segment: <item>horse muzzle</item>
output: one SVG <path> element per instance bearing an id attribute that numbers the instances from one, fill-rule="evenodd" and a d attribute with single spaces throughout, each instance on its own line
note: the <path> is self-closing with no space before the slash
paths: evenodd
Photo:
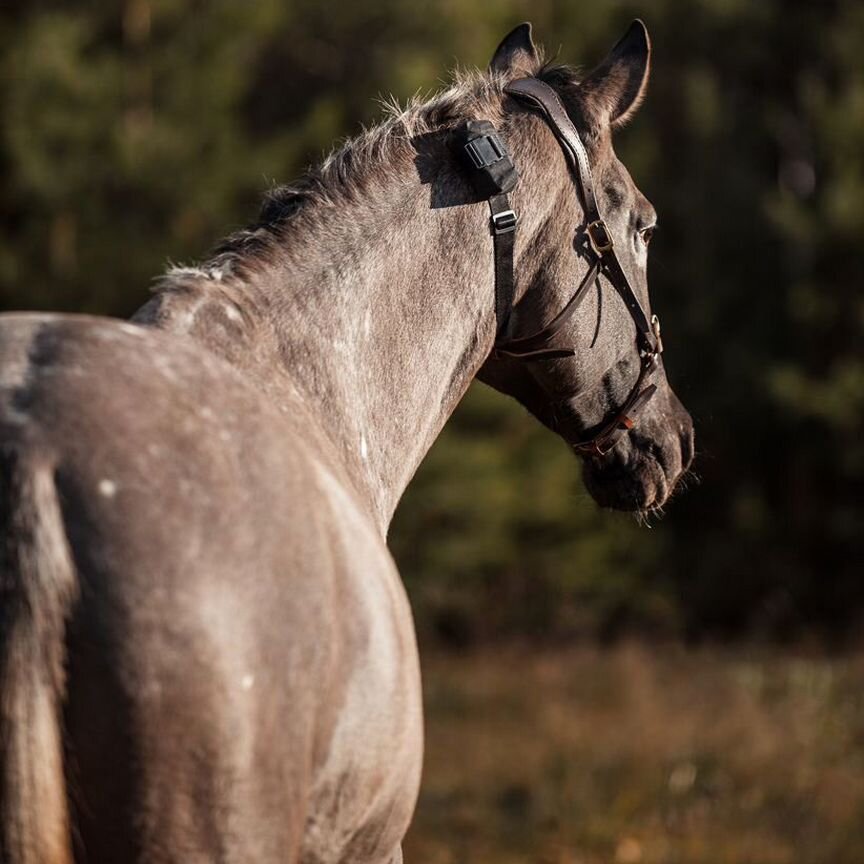
<path id="1" fill-rule="evenodd" d="M 673 494 L 692 463 L 694 452 L 694 428 L 688 413 L 683 408 L 675 420 L 660 427 L 656 422 L 647 421 L 621 437 L 607 454 L 586 459 L 583 474 L 586 488 L 599 505 L 617 510 L 645 512 L 662 507 Z"/>

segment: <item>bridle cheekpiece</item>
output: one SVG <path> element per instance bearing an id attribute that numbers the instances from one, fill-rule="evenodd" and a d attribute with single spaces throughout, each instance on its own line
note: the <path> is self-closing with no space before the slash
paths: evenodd
<path id="1" fill-rule="evenodd" d="M 506 93 L 538 110 L 560 144 L 577 178 L 577 189 L 585 220 L 584 230 L 592 259 L 588 271 L 564 308 L 542 329 L 529 335 L 505 339 L 515 298 L 514 249 L 518 217 L 510 203 L 509 194 L 518 182 L 517 170 L 491 122 L 472 120 L 466 124 L 461 143 L 474 188 L 488 201 L 495 256 L 496 338 L 493 356 L 515 360 L 540 361 L 575 356 L 575 349 L 554 347 L 550 343 L 576 311 L 590 288 L 602 275 L 613 285 L 623 299 L 636 327 L 636 341 L 640 356 L 640 372 L 628 396 L 612 417 L 595 428 L 591 436 L 571 446 L 581 454 L 599 457 L 608 453 L 622 434 L 635 426 L 635 418 L 656 391 L 656 385 L 646 382 L 656 369 L 663 349 L 658 318 L 655 314 L 649 319 L 634 292 L 615 252 L 614 240 L 599 209 L 586 148 L 555 90 L 543 81 L 530 77 L 512 81 L 504 87 Z"/>

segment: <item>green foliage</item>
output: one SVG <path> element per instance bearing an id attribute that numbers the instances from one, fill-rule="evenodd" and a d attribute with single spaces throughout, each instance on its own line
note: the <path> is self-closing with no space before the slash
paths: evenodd
<path id="1" fill-rule="evenodd" d="M 631 518 L 611 518 L 600 512 L 579 483 L 578 468 L 570 451 L 529 417 L 489 389 L 478 385 L 474 388 L 414 479 L 392 529 L 392 545 L 405 577 L 421 624 L 431 633 L 459 643 L 481 637 L 518 633 L 533 636 L 580 633 L 614 634 L 621 626 L 639 620 L 674 625 L 674 612 L 666 592 L 645 574 L 664 571 L 664 548 L 657 532 L 641 529 Z"/>
<path id="2" fill-rule="evenodd" d="M 858 619 L 864 603 L 861 563 L 864 551 L 864 294 L 864 64 L 864 8 L 856 1 L 655 0 L 644 5 L 618 0 L 586 8 L 547 0 L 470 4 L 452 0 L 332 2 L 136 0 L 80 4 L 10 0 L 0 14 L 0 305 L 5 308 L 46 308 L 126 314 L 144 302 L 149 281 L 171 260 L 198 258 L 225 233 L 254 218 L 258 199 L 271 181 L 288 181 L 338 139 L 376 117 L 375 95 L 435 89 L 454 62 L 483 65 L 507 28 L 530 16 L 551 54 L 580 63 L 598 61 L 635 14 L 647 18 L 656 55 L 649 101 L 616 145 L 637 181 L 659 209 L 661 229 L 652 245 L 653 301 L 664 320 L 669 376 L 696 419 L 701 485 L 690 489 L 650 531 L 622 515 L 599 512 L 578 485 L 578 466 L 561 444 L 512 404 L 475 387 L 430 455 L 400 509 L 391 537 L 425 630 L 459 640 L 518 634 L 615 633 L 623 624 L 699 632 L 753 627 L 777 634 L 816 626 L 836 634 Z"/>

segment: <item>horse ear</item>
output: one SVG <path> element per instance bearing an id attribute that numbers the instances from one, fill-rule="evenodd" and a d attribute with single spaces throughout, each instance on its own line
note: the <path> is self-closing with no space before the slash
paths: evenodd
<path id="1" fill-rule="evenodd" d="M 640 106 L 646 90 L 649 76 L 651 46 L 647 30 L 643 22 L 637 18 L 612 49 L 604 61 L 580 83 L 580 87 L 594 104 L 600 116 L 614 128 L 618 128 L 626 124 Z"/>
<path id="2" fill-rule="evenodd" d="M 523 77 L 533 75 L 540 61 L 539 54 L 532 38 L 532 25 L 528 22 L 524 22 L 513 29 L 502 41 L 496 50 L 489 67 L 491 71 L 514 77 Z"/>

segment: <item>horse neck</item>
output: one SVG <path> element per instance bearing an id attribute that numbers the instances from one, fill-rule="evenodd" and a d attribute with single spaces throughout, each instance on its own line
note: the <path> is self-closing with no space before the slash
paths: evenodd
<path id="1" fill-rule="evenodd" d="M 410 479 L 492 348 L 495 336 L 494 260 L 488 207 L 475 196 L 447 145 L 445 132 L 393 140 L 370 156 L 345 159 L 324 172 L 317 192 L 285 219 L 261 231 L 246 232 L 205 268 L 169 275 L 155 298 L 135 315 L 140 322 L 191 335 L 252 378 L 265 396 L 287 412 L 297 411 L 298 398 L 311 411 L 385 534 L 397 504 Z M 557 270 L 539 249 L 569 249 L 566 233 L 574 220 L 549 218 L 573 204 L 569 176 L 558 145 L 539 118 L 525 113 L 511 127 L 500 114 L 500 96 L 485 108 L 475 99 L 471 111 L 503 125 L 522 179 L 511 197 L 520 219 L 516 248 L 517 300 L 544 270 Z"/>
<path id="2" fill-rule="evenodd" d="M 135 317 L 164 329 L 187 332 L 243 370 L 272 399 L 289 411 L 299 397 L 315 414 L 384 533 L 409 480 L 491 349 L 495 332 L 493 254 L 485 203 L 445 207 L 443 200 L 468 199 L 453 165 L 430 177 L 427 169 L 419 170 L 413 157 L 390 161 L 388 171 L 347 193 L 306 203 L 284 223 L 272 249 L 255 264 L 235 266 L 229 276 L 213 263 L 197 272 L 175 274 L 169 286 Z"/>
<path id="3" fill-rule="evenodd" d="M 412 167 L 407 173 L 332 216 L 320 214 L 323 229 L 303 239 L 311 258 L 270 280 L 281 301 L 276 323 L 285 372 L 307 397 L 366 498 L 384 532 L 404 489 L 492 347 L 494 336 L 494 295 L 490 237 L 480 208 L 430 208 L 430 188 L 422 185 Z"/>

